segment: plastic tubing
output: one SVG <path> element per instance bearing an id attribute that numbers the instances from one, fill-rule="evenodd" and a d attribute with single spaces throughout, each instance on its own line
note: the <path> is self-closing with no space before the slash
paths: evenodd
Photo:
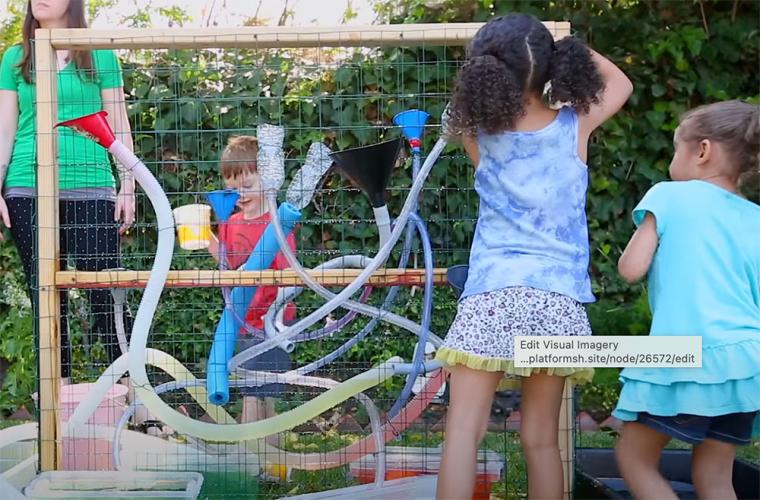
<path id="1" fill-rule="evenodd" d="M 380 321 L 379 317 L 373 317 L 362 330 L 339 347 L 322 358 L 306 365 L 295 370 L 296 373 L 303 374 L 308 374 L 330 363 L 344 354 L 371 333 Z M 403 269 L 406 267 L 410 253 L 413 230 L 413 226 L 407 226 L 404 246 L 398 268 Z M 394 285 L 388 292 L 380 308 L 382 310 L 388 310 L 392 305 L 401 287 Z"/>
<path id="2" fill-rule="evenodd" d="M 279 333 L 275 322 L 283 323 L 282 319 L 285 310 L 285 306 L 302 292 L 304 287 L 293 287 L 279 288 L 277 298 L 270 306 L 263 319 L 266 335 L 272 337 Z M 291 341 L 295 342 L 301 342 L 309 340 L 314 340 L 333 333 L 339 330 L 351 321 L 357 312 L 351 311 L 334 324 L 312 332 L 302 332 Z M 364 268 L 369 260 L 368 256 L 348 255 L 335 258 L 317 266 L 312 270 L 318 270 L 350 267 L 355 268 Z M 366 301 L 372 287 L 366 287 L 359 299 L 360 303 Z"/>
<path id="3" fill-rule="evenodd" d="M 239 331 L 242 326 L 236 317 L 244 320 L 247 309 L 256 292 L 257 287 L 235 287 L 230 294 L 231 307 L 227 304 L 218 323 L 208 360 L 207 369 L 207 386 L 210 402 L 219 405 L 227 403 L 229 399 L 229 391 L 228 382 L 229 378 L 228 363 L 233 354 Z M 275 235 L 275 231 L 270 222 L 243 267 L 244 270 L 257 270 L 266 269 L 270 267 L 279 249 L 279 245 Z M 278 221 L 273 223 L 285 225 L 279 230 L 290 233 L 294 228 L 296 223 L 301 217 L 301 212 L 287 203 L 283 203 L 276 210 L 278 214 Z M 280 345 L 288 352 L 292 351 L 293 344 L 289 342 L 284 342 Z"/>
<path id="4" fill-rule="evenodd" d="M 237 425 L 221 425 L 197 421 L 178 412 L 165 403 L 154 392 L 146 371 L 146 347 L 151 324 L 169 270 L 174 244 L 174 223 L 169 202 L 160 185 L 143 163 L 119 141 L 115 140 L 108 149 L 123 165 L 129 165 L 134 177 L 149 197 L 157 215 L 158 242 L 154 264 L 135 319 L 130 345 L 130 355 L 121 362 L 122 373 L 128 370 L 135 388 L 136 395 L 150 412 L 169 426 L 180 432 L 207 440 L 235 441 L 255 439 L 286 430 L 325 411 L 355 394 L 381 383 L 393 375 L 391 362 L 384 363 L 350 379 L 293 410 L 265 420 Z M 339 305 L 339 301 L 351 296 L 383 262 L 383 258 L 375 260 L 352 284 L 347 287 L 333 304 L 327 304 L 283 332 L 292 336 L 315 323 Z M 109 387 L 112 379 L 102 383 L 107 384 L 100 394 L 93 389 L 87 399 L 76 410 L 90 402 L 90 415 Z M 267 339 L 257 346 L 263 347 L 260 352 L 265 352 L 279 344 L 280 339 Z M 393 241 L 394 233 L 385 248 L 386 259 Z M 445 140 L 441 139 L 438 155 L 445 145 Z M 110 366 L 103 375 L 113 376 Z M 282 340 L 289 340 L 287 336 L 281 334 Z M 420 184 L 415 195 L 422 189 Z M 428 171 L 433 167 L 431 160 Z"/>
<path id="5" fill-rule="evenodd" d="M 272 219 L 271 223 L 274 227 L 276 236 L 280 243 L 280 247 L 290 266 L 299 276 L 309 288 L 328 300 L 327 305 L 334 306 L 334 302 L 338 296 L 332 293 L 309 275 L 307 271 L 303 268 L 290 248 L 286 244 L 286 236 L 280 229 L 277 220 L 278 215 L 275 209 L 276 203 L 275 195 L 271 193 L 267 196 Z M 393 313 L 347 299 L 343 299 L 339 305 L 349 309 L 358 311 L 371 316 L 379 318 L 406 329 L 417 335 L 421 335 L 420 325 Z M 237 354 L 230 362 L 230 368 L 238 367 L 237 372 L 243 374 L 247 371 L 239 366 L 249 359 L 249 353 L 253 350 L 260 349 L 261 343 Z M 443 341 L 434 334 L 430 334 L 437 346 Z M 282 342 L 291 338 L 289 337 L 283 339 L 281 335 L 269 340 L 278 340 Z M 387 255 L 390 251 L 389 245 L 384 245 L 387 251 L 383 259 L 387 259 Z M 375 263 L 377 257 L 370 262 Z M 355 279 L 352 285 L 357 284 Z M 265 349 L 257 352 L 266 352 Z M 366 269 L 360 276 L 366 273 Z M 395 243 L 394 239 L 391 244 Z"/>
<path id="6" fill-rule="evenodd" d="M 413 184 L 399 216 L 397 223 L 394 227 L 388 242 L 382 246 L 370 263 L 357 278 L 332 299 L 310 314 L 287 328 L 276 338 L 270 338 L 237 355 L 229 362 L 233 365 L 237 366 L 252 358 L 277 346 L 279 341 L 288 340 L 307 328 L 313 325 L 342 304 L 345 300 L 351 297 L 387 259 L 393 246 L 399 238 L 417 197 L 421 191 L 423 183 L 446 144 L 446 140 L 440 137 L 423 164 L 418 177 Z M 431 334 L 431 341 L 442 343 L 441 339 Z M 173 233 L 169 235 L 173 246 Z M 152 407 L 148 407 L 152 412 Z"/>
<path id="7" fill-rule="evenodd" d="M 301 374 L 307 374 L 315 371 L 338 358 L 344 354 L 371 333 L 380 321 L 379 317 L 373 317 L 367 325 L 354 336 L 341 346 L 322 358 L 297 369 L 295 372 Z M 405 269 L 407 265 L 413 239 L 415 225 L 407 223 L 403 249 L 397 269 Z M 388 292 L 379 310 L 387 311 L 391 308 L 400 288 L 400 286 L 393 286 Z M 413 179 L 416 179 L 420 165 L 420 154 L 415 154 L 413 160 Z M 380 220 L 378 220 L 380 238 L 383 239 Z M 279 300 L 271 307 L 280 307 Z M 309 333 L 316 335 L 322 332 L 322 330 Z M 416 202 L 413 209 L 416 210 Z M 311 338 L 320 338 L 318 337 L 308 337 Z M 376 220 L 378 219 L 376 211 Z M 296 342 L 300 341 L 296 338 Z"/>
<path id="8" fill-rule="evenodd" d="M 382 444 L 375 438 L 380 435 L 383 444 L 399 436 L 410 424 L 416 420 L 430 403 L 444 383 L 444 374 L 440 370 L 430 377 L 423 388 L 398 415 L 381 425 L 378 415 L 376 420 L 369 412 L 377 409 L 371 402 L 368 410 L 370 421 L 378 424 L 377 428 L 373 425 L 373 434 L 340 449 L 328 452 L 304 453 L 287 452 L 267 444 L 262 440 L 257 441 L 259 446 L 266 445 L 258 450 L 266 456 L 277 456 L 283 465 L 302 470 L 319 470 L 341 466 L 381 449 Z M 202 390 L 203 379 L 168 382 L 155 388 L 158 393 L 186 388 L 194 397 Z M 267 379 L 256 382 L 263 384 L 274 382 L 287 382 L 292 379 L 283 374 L 258 373 Z M 210 415 L 218 421 L 233 422 L 232 418 L 223 409 L 212 407 L 217 412 Z M 338 383 L 329 379 L 321 379 L 322 387 Z M 196 400 L 203 408 L 209 407 L 202 395 Z M 233 380 L 230 385 L 241 386 L 250 385 L 241 380 Z M 127 417 L 118 424 L 117 432 L 126 424 Z M 375 477 L 384 477 L 379 468 L 382 460 L 378 460 L 378 473 Z M 270 375 L 276 375 L 282 378 L 269 378 Z M 32 432 L 36 433 L 36 424 L 28 424 L 35 426 Z M 360 393 L 356 397 L 367 397 Z M 223 415 L 221 418 L 214 415 Z"/>
<path id="9" fill-rule="evenodd" d="M 380 207 L 373 207 L 374 216 L 379 232 L 379 247 L 383 247 L 390 237 L 391 231 L 391 222 L 389 212 L 387 205 L 384 205 Z"/>
<path id="10" fill-rule="evenodd" d="M 256 381 L 236 380 L 231 381 L 230 385 L 234 387 L 243 387 L 273 383 L 281 383 L 330 389 L 337 386 L 338 382 L 327 378 L 307 377 L 288 374 L 278 374 L 266 372 L 256 372 L 257 377 Z M 273 465 L 284 465 L 301 469 L 316 470 L 329 467 L 322 460 L 323 453 L 305 454 L 298 454 L 285 451 L 268 444 L 263 438 L 256 443 L 258 447 L 256 451 L 263 451 L 264 456 L 277 456 L 282 463 Z M 182 370 L 188 378 L 181 380 L 176 380 L 159 385 L 155 389 L 156 394 L 161 394 L 166 392 L 184 389 L 188 390 L 193 397 L 199 396 L 197 402 L 206 410 L 209 406 L 199 387 L 205 385 L 205 379 L 196 379 L 183 366 Z M 383 431 L 379 413 L 373 401 L 363 393 L 359 393 L 353 396 L 366 407 L 374 440 L 375 449 L 380 453 L 384 453 L 385 443 L 382 439 Z M 119 446 L 122 431 L 140 403 L 134 401 L 123 414 L 116 426 L 112 443 L 112 451 L 115 468 L 123 471 Z M 235 421 L 224 409 L 211 413 L 212 418 L 219 423 Z M 384 478 L 384 460 L 378 460 L 378 472 L 376 476 L 376 484 L 381 484 Z"/>
<path id="11" fill-rule="evenodd" d="M 421 373 L 428 333 L 432 311 L 433 277 L 433 261 L 432 250 L 428 232 L 422 219 L 415 212 L 410 215 L 410 223 L 414 224 L 420 237 L 423 249 L 425 272 L 425 279 L 421 325 L 421 333 L 418 340 L 418 348 L 413 355 L 412 370 L 407 376 L 405 384 L 399 396 L 387 414 L 390 418 L 394 417 L 401 409 L 411 394 L 413 386 L 419 373 Z"/>
<path id="12" fill-rule="evenodd" d="M 125 326 L 124 325 L 124 312 L 126 305 L 126 300 L 127 292 L 125 289 L 115 288 L 111 290 L 111 292 L 113 299 L 115 326 L 118 343 L 122 354 L 128 352 L 128 343 Z"/>
<path id="13" fill-rule="evenodd" d="M 286 238 L 285 234 L 279 230 L 275 220 L 278 214 L 272 210 L 276 203 L 274 196 L 269 196 L 268 201 L 273 224 L 275 224 L 275 234 L 280 244 L 281 250 L 292 269 L 296 272 L 308 287 L 329 301 L 337 296 L 327 289 L 312 277 L 300 263 L 295 255 L 287 245 L 283 246 L 286 241 L 283 237 Z M 417 335 L 421 335 L 420 325 L 408 319 L 398 315 L 369 305 L 356 302 L 352 300 L 346 299 L 339 306 L 360 312 L 373 317 L 378 317 L 395 325 L 408 330 Z"/>

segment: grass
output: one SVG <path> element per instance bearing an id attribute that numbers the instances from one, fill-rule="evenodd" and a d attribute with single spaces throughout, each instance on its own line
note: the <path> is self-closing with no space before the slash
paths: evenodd
<path id="1" fill-rule="evenodd" d="M 616 434 L 609 432 L 598 431 L 596 432 L 585 432 L 580 434 L 576 441 L 576 447 L 603 448 L 609 448 L 614 447 L 617 439 Z M 750 445 L 746 446 L 737 447 L 737 458 L 747 461 L 754 464 L 760 465 L 760 439 L 755 439 Z M 668 449 L 690 449 L 691 445 L 677 440 L 673 440 L 665 447 Z"/>
<path id="2" fill-rule="evenodd" d="M 313 472 L 293 470 L 289 483 L 282 483 L 253 478 L 234 471 L 209 472 L 204 474 L 204 485 L 199 499 L 214 499 L 223 498 L 238 499 L 277 498 L 346 487 L 358 484 L 350 475 L 348 466 Z M 499 453 L 505 458 L 505 472 L 502 480 L 492 486 L 493 498 L 527 499 L 527 482 L 526 467 L 517 432 L 488 432 L 484 440 L 483 448 Z M 308 453 L 323 453 L 342 448 L 365 436 L 339 433 L 332 430 L 322 433 L 305 434 L 283 433 L 282 446 L 286 451 Z M 438 447 L 443 441 L 443 432 L 408 431 L 387 445 L 391 446 Z M 602 448 L 613 448 L 618 437 L 614 432 L 597 431 L 578 433 L 575 443 L 577 447 Z M 756 439 L 751 445 L 737 448 L 737 457 L 760 466 L 760 439 Z M 672 449 L 690 449 L 688 444 L 673 439 L 666 448 Z M 19 421 L 1 420 L 0 429 L 25 423 Z"/>

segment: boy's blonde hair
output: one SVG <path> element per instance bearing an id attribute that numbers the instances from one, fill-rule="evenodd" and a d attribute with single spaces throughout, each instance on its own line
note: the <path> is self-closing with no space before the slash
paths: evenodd
<path id="1" fill-rule="evenodd" d="M 226 179 L 234 179 L 246 173 L 257 173 L 257 167 L 258 139 L 253 136 L 234 136 L 229 138 L 228 143 L 221 156 L 220 165 L 221 176 Z"/>

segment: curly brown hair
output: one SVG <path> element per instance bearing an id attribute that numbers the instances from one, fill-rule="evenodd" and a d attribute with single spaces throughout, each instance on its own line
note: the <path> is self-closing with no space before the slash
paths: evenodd
<path id="1" fill-rule="evenodd" d="M 588 48 L 578 39 L 567 37 L 555 43 L 549 30 L 534 15 L 514 14 L 490 20 L 476 33 L 470 48 L 470 57 L 460 70 L 450 106 L 450 130 L 456 134 L 499 133 L 513 128 L 517 119 L 525 113 L 525 97 L 530 94 L 542 95 L 548 81 L 552 83 L 548 97 L 551 102 L 564 102 L 585 113 L 591 104 L 598 103 L 604 84 Z"/>

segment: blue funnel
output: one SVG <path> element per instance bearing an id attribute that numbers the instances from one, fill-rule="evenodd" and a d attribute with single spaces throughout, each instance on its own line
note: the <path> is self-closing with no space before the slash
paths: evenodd
<path id="1" fill-rule="evenodd" d="M 218 220 L 223 223 L 227 221 L 232 213 L 239 198 L 239 194 L 236 190 L 227 189 L 208 192 L 206 196 L 214 211 Z"/>
<path id="2" fill-rule="evenodd" d="M 393 119 L 393 123 L 401 127 L 404 135 L 411 145 L 413 150 L 418 151 L 421 145 L 421 140 L 423 133 L 424 126 L 430 115 L 424 111 L 413 109 L 396 114 Z"/>

